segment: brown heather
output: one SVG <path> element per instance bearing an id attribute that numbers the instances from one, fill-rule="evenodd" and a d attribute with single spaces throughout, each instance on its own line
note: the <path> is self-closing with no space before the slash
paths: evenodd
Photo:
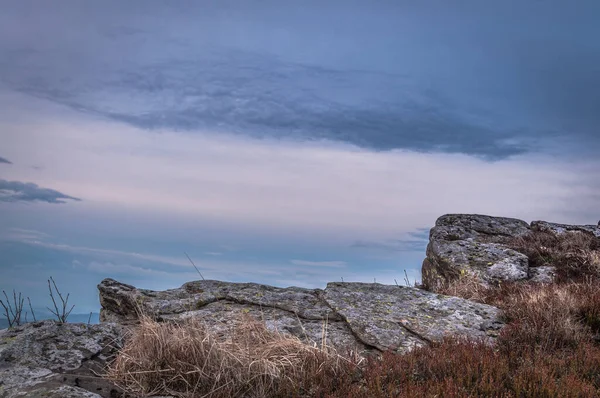
<path id="1" fill-rule="evenodd" d="M 532 266 L 551 265 L 557 268 L 558 282 L 553 284 L 511 283 L 485 289 L 466 276 L 440 289 L 439 293 L 455 295 L 497 306 L 503 310 L 507 323 L 494 347 L 478 341 L 450 339 L 400 355 L 387 352 L 362 362 L 352 355 L 340 355 L 323 344 L 311 346 L 291 337 L 267 330 L 263 324 L 248 318 L 234 331 L 228 341 L 208 334 L 199 321 L 190 320 L 177 325 L 156 323 L 145 317 L 110 368 L 108 376 L 135 394 L 170 394 L 180 397 L 324 397 L 354 398 L 413 397 L 600 397 L 600 239 L 584 233 L 567 234 L 559 239 L 548 233 L 534 232 L 529 236 L 512 241 L 511 246 L 529 256 Z"/>
<path id="2" fill-rule="evenodd" d="M 572 232 L 557 236 L 549 232 L 539 232 L 535 231 L 523 237 L 514 239 L 509 245 L 514 249 L 526 255 L 529 259 L 530 266 L 555 266 L 557 270 L 559 281 L 574 281 L 591 276 L 600 277 L 600 239 L 592 234 L 579 231 Z"/>

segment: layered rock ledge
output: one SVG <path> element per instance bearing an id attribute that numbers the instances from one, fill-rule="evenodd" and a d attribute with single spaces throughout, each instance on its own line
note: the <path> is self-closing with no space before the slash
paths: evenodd
<path id="1" fill-rule="evenodd" d="M 403 353 L 415 347 L 441 340 L 446 334 L 474 338 L 493 339 L 503 325 L 500 312 L 497 308 L 454 297 L 440 295 L 417 288 L 385 285 L 374 283 L 329 283 L 324 290 L 293 287 L 281 288 L 251 283 L 234 283 L 208 280 L 185 283 L 181 288 L 163 291 L 143 290 L 106 278 L 99 286 L 101 303 L 101 321 L 126 323 L 135 322 L 141 311 L 159 321 L 174 321 L 188 317 L 200 317 L 216 334 L 226 334 L 228 329 L 240 321 L 240 314 L 247 314 L 265 322 L 267 328 L 296 336 L 308 343 L 321 344 L 324 324 L 327 328 L 327 344 L 343 352 L 348 349 L 365 354 L 390 350 Z"/>
<path id="2" fill-rule="evenodd" d="M 567 233 L 584 233 L 600 237 L 600 226 L 588 225 L 570 225 L 553 223 L 542 221 L 533 221 L 530 225 L 519 219 L 471 214 L 450 214 L 439 217 L 430 232 L 430 237 L 422 267 L 422 287 L 428 290 L 435 291 L 445 284 L 468 274 L 484 286 L 504 281 L 526 281 L 540 283 L 549 283 L 554 280 L 555 270 L 552 266 L 530 266 L 527 256 L 509 247 L 508 243 L 512 240 L 536 231 L 559 235 Z"/>

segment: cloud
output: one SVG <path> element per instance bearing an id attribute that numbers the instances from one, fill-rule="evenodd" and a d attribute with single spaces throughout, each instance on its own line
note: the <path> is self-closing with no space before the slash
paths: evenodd
<path id="1" fill-rule="evenodd" d="M 90 81 L 66 83 L 64 77 L 39 74 L 33 69 L 34 76 L 18 76 L 11 85 L 20 91 L 64 104 L 85 112 L 100 115 L 144 129 L 191 131 L 206 129 L 231 132 L 258 137 L 279 137 L 300 140 L 316 140 L 323 139 L 344 142 L 373 150 L 388 150 L 400 148 L 422 151 L 462 152 L 497 160 L 534 149 L 523 142 L 510 142 L 513 132 L 498 130 L 464 116 L 447 108 L 439 93 L 424 92 L 414 87 L 402 77 L 383 73 L 329 69 L 283 62 L 274 57 L 262 56 L 240 52 L 214 52 L 201 58 L 169 60 L 156 65 L 138 65 L 126 72 L 109 70 Z M 102 93 L 100 97 L 86 95 L 90 87 Z M 356 100 L 348 103 L 341 95 L 351 95 Z M 202 64 L 203 74 L 199 77 L 195 71 Z M 83 83 L 87 88 L 85 93 L 79 90 Z M 369 104 L 376 99 L 377 107 Z"/>
<path id="2" fill-rule="evenodd" d="M 108 3 L 101 10 L 92 5 L 55 10 L 18 4 L 7 6 L 0 23 L 0 53 L 6 61 L 0 64 L 0 75 L 6 87 L 63 104 L 85 113 L 105 117 L 149 130 L 210 131 L 280 139 L 337 141 L 376 151 L 406 149 L 424 152 L 464 153 L 494 160 L 541 150 L 558 139 L 579 138 L 572 141 L 570 150 L 592 152 L 600 147 L 596 132 L 599 78 L 593 67 L 600 61 L 595 37 L 600 34 L 592 15 L 599 15 L 597 2 L 583 0 L 570 9 L 557 1 L 546 6 L 542 17 L 535 7 L 509 1 L 483 7 L 475 1 L 460 9 L 436 0 L 436 6 L 383 3 L 374 8 L 366 2 L 321 4 L 313 1 L 290 13 L 290 6 L 268 1 L 256 9 L 244 5 L 225 11 L 221 5 L 187 4 L 186 8 L 155 4 L 148 7 L 144 19 L 130 19 L 136 9 Z M 22 20 L 35 19 L 28 34 L 21 34 Z M 83 24 L 90 15 L 94 15 L 94 24 Z M 71 31 L 78 30 L 79 37 L 73 40 Z"/>
<path id="3" fill-rule="evenodd" d="M 116 259 L 120 260 L 127 259 L 129 263 L 133 261 L 142 262 L 148 262 L 159 263 L 171 266 L 175 266 L 183 268 L 189 268 L 190 264 L 186 257 L 175 257 L 119 250 L 115 250 L 73 245 L 45 241 L 41 241 L 26 235 L 27 236 L 17 236 L 12 238 L 27 244 L 60 252 L 68 252 L 73 254 L 77 254 L 101 258 Z M 206 265 L 202 264 L 203 270 Z"/>
<path id="4" fill-rule="evenodd" d="M 389 240 L 374 242 L 375 241 L 358 240 L 351 245 L 352 248 L 376 249 L 380 250 L 396 252 L 424 252 L 429 240 L 429 228 L 421 228 L 414 231 L 411 231 L 406 234 L 410 239 Z"/>
<path id="5" fill-rule="evenodd" d="M 597 179 L 598 161 L 586 159 L 562 159 L 543 154 L 518 156 L 492 163 L 465 155 L 451 154 L 427 154 L 400 150 L 380 152 L 325 141 L 301 142 L 290 140 L 261 139 L 207 132 L 186 133 L 165 131 L 156 134 L 111 122 L 82 118 L 73 112 L 62 113 L 60 121 L 51 116 L 54 108 L 45 101 L 27 99 L 26 104 L 37 110 L 36 117 L 14 128 L 17 133 L 8 140 L 6 149 L 27 164 L 35 160 L 53 167 L 41 173 L 25 168 L 12 171 L 11 177 L 22 181 L 33 180 L 42 186 L 50 186 L 79 198 L 93 198 L 79 206 L 97 214 L 127 209 L 127 217 L 135 216 L 142 222 L 161 219 L 178 231 L 202 224 L 207 230 L 223 230 L 223 238 L 200 251 L 225 252 L 219 245 L 225 243 L 239 247 L 239 240 L 227 240 L 226 234 L 267 237 L 302 233 L 314 240 L 335 241 L 346 247 L 356 241 L 360 247 L 368 243 L 389 244 L 399 240 L 415 240 L 426 239 L 403 235 L 421 228 L 430 228 L 438 217 L 445 213 L 472 212 L 520 218 L 589 223 L 588 217 L 596 218 L 595 197 L 600 191 Z M 0 108 L 6 104 L 12 115 L 18 115 L 21 101 L 13 96 L 0 97 Z M 565 215 L 571 209 L 577 209 L 579 216 Z M 30 142 L 36 142 L 35 156 L 31 153 Z M 43 124 L 44 132 L 34 127 Z"/>
<path id="6" fill-rule="evenodd" d="M 5 164 L 11 164 L 13 163 L 8 160 L 2 157 L 0 157 L 0 164 L 4 163 Z"/>
<path id="7" fill-rule="evenodd" d="M 139 19 L 139 4 L 106 0 L 101 3 L 74 2 L 72 7 L 31 6 L 31 2 L 10 2 L 0 12 L 0 139 L 3 155 L 22 164 L 1 169 L 7 181 L 28 181 L 57 190 L 49 194 L 57 202 L 69 201 L 61 192 L 87 200 L 76 206 L 19 206 L 5 201 L 25 192 L 0 190 L 0 229 L 16 226 L 53 233 L 50 238 L 30 231 L 12 231 L 13 238 L 34 242 L 14 250 L 15 242 L 2 242 L 3 269 L 0 283 L 7 287 L 21 275 L 39 275 L 16 268 L 26 258 L 43 270 L 67 264 L 75 286 L 97 301 L 94 285 L 98 275 L 89 270 L 73 276 L 72 260 L 122 275 L 131 283 L 166 285 L 161 277 L 154 278 L 143 269 L 176 274 L 169 284 L 197 277 L 182 251 L 193 248 L 205 277 L 321 286 L 330 280 L 401 281 L 403 268 L 418 270 L 422 258 L 427 229 L 444 213 L 466 212 L 571 223 L 596 223 L 600 195 L 598 151 L 600 147 L 598 81 L 598 0 L 582 0 L 573 5 L 554 0 L 538 3 L 509 0 L 500 2 L 462 1 L 460 6 L 439 0 L 422 2 L 310 1 L 295 4 L 273 0 L 231 5 L 226 2 L 187 2 L 185 6 L 162 2 L 144 2 L 144 14 Z M 341 268 L 305 259 L 336 259 L 347 264 Z M 38 171 L 24 165 L 44 166 Z"/>
<path id="8" fill-rule="evenodd" d="M 27 183 L 16 181 L 9 181 L 0 179 L 0 202 L 33 202 L 62 203 L 66 203 L 67 200 L 81 201 L 81 199 L 66 195 L 53 189 L 43 188 L 33 183 Z"/>
<path id="9" fill-rule="evenodd" d="M 291 264 L 299 266 L 320 267 L 325 267 L 342 268 L 347 266 L 347 263 L 344 261 L 315 261 L 295 260 L 290 260 Z"/>
<path id="10" fill-rule="evenodd" d="M 172 278 L 178 275 L 170 271 L 171 272 L 162 271 L 146 267 L 134 266 L 127 264 L 117 264 L 109 262 L 103 262 L 93 261 L 85 266 L 87 270 L 97 273 L 118 277 L 124 274 L 138 277 L 142 276 L 146 277 L 163 278 Z M 193 273 L 189 273 L 190 279 L 194 277 Z M 79 267 L 82 265 L 78 264 L 76 265 Z"/>
<path id="11" fill-rule="evenodd" d="M 18 270 L 13 266 L 6 266 L 4 271 L 21 274 L 34 271 L 37 276 L 43 271 L 55 273 L 60 270 L 63 274 L 78 270 L 77 277 L 97 283 L 99 274 L 141 287 L 153 286 L 160 289 L 175 287 L 187 281 L 200 278 L 190 265 L 184 266 L 173 259 L 148 253 L 131 253 L 33 241 L 29 241 L 16 245 L 4 246 L 6 259 L 18 258 L 22 265 Z M 281 286 L 285 286 L 287 281 L 292 281 L 287 286 L 292 285 L 323 288 L 328 281 L 338 280 L 342 275 L 345 279 L 368 281 L 374 277 L 378 278 L 392 272 L 369 269 L 365 272 L 351 268 L 343 261 L 277 261 L 266 264 L 264 261 L 204 261 L 198 265 L 207 279 L 212 279 L 235 282 L 253 282 Z M 401 270 L 396 270 L 396 277 L 401 274 Z M 339 275 L 342 268 L 343 274 Z"/>
<path id="12" fill-rule="evenodd" d="M 0 234 L 0 239 L 8 240 L 21 241 L 40 241 L 46 239 L 50 237 L 50 235 L 44 232 L 33 230 L 21 228 L 9 228 L 8 230 Z"/>
<path id="13" fill-rule="evenodd" d="M 399 252 L 406 251 L 418 251 L 422 252 L 427 245 L 427 241 L 419 240 L 408 240 L 404 241 L 386 241 L 382 242 L 360 241 L 356 241 L 350 247 L 357 248 L 378 249 L 388 251 L 395 251 Z"/>

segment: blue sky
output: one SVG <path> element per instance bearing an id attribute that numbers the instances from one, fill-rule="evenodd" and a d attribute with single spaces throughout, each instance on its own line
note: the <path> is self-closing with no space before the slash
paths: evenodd
<path id="1" fill-rule="evenodd" d="M 76 313 L 98 309 L 96 284 L 106 276 L 149 289 L 173 288 L 198 277 L 183 252 L 190 254 L 207 279 L 318 287 L 335 280 L 402 282 L 405 268 L 412 279 L 418 279 L 429 229 L 441 214 L 462 212 L 595 225 L 599 218 L 600 82 L 600 4 L 595 1 L 456 1 L 380 1 L 301 1 L 86 2 L 0 1 L 0 289 L 21 291 L 43 307 L 47 305 L 46 280 L 51 274 L 76 303 Z"/>

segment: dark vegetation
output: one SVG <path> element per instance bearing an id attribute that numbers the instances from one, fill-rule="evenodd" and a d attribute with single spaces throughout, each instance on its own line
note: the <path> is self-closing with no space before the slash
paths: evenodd
<path id="1" fill-rule="evenodd" d="M 513 283 L 484 288 L 465 276 L 441 288 L 438 293 L 455 295 L 501 307 L 508 323 L 493 346 L 480 342 L 454 338 L 401 355 L 385 352 L 381 356 L 363 359 L 351 353 L 338 353 L 323 344 L 308 345 L 288 336 L 269 331 L 259 322 L 247 318 L 226 339 L 211 335 L 198 321 L 191 320 L 178 324 L 159 324 L 145 317 L 107 373 L 108 377 L 135 394 L 163 393 L 185 397 L 385 397 L 598 397 L 600 393 L 600 239 L 586 233 L 568 233 L 559 238 L 547 233 L 535 232 L 528 236 L 513 240 L 509 245 L 529 256 L 532 266 L 556 266 L 557 282 L 550 284 Z"/>
<path id="2" fill-rule="evenodd" d="M 3 293 L 5 300 L 0 299 L 0 305 L 2 309 L 9 328 L 16 327 L 28 322 L 28 314 L 27 310 L 23 315 L 24 299 L 21 292 L 17 293 L 13 289 L 12 302 L 5 290 Z M 68 304 L 69 294 L 64 298 L 52 276 L 47 280 L 48 284 L 49 294 L 54 307 L 54 310 L 47 307 L 50 312 L 54 315 L 59 323 L 66 323 L 69 316 L 75 305 L 68 309 Z M 37 321 L 29 296 L 27 299 L 33 322 Z M 61 303 L 60 308 L 57 303 L 54 292 L 58 295 Z"/>

